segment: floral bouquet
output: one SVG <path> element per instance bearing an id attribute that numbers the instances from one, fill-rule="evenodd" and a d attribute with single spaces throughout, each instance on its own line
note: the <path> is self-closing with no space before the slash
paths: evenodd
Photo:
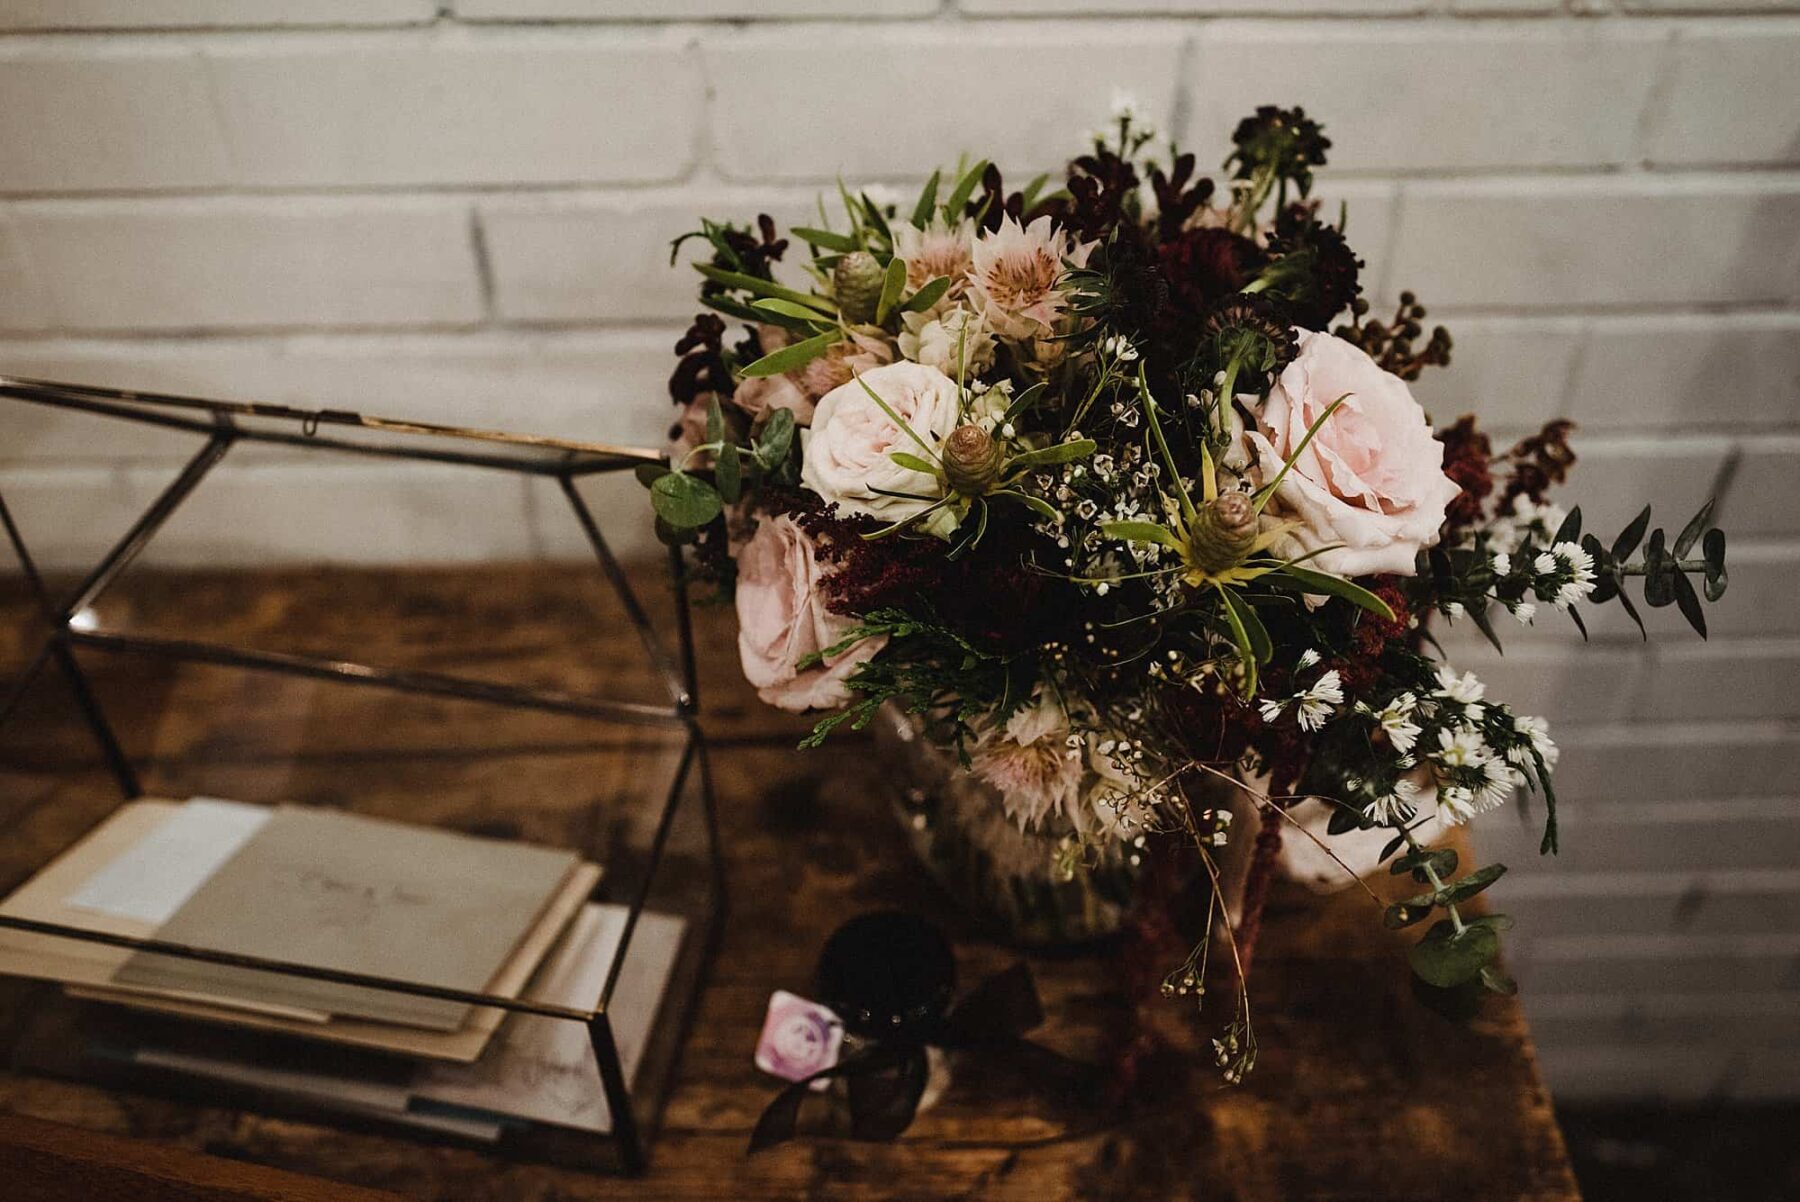
<path id="1" fill-rule="evenodd" d="M 991 786 L 995 815 L 1032 835 L 1065 877 L 1117 858 L 1181 853 L 1214 888 L 1205 934 L 1162 991 L 1200 996 L 1208 947 L 1220 931 L 1233 942 L 1238 1001 L 1217 1048 L 1229 1081 L 1255 1061 L 1241 980 L 1269 862 L 1285 831 L 1354 873 L 1388 862 L 1422 889 L 1384 912 L 1390 927 L 1433 922 L 1409 953 L 1425 992 L 1463 999 L 1512 988 L 1497 962 L 1504 916 L 1461 908 L 1505 871 L 1499 864 L 1458 874 L 1458 855 L 1432 839 L 1524 790 L 1542 795 L 1545 853 L 1557 849 L 1552 744 L 1544 720 L 1516 713 L 1434 655 L 1431 621 L 1469 621 L 1493 641 L 1498 614 L 1524 623 L 1610 601 L 1639 617 L 1626 588 L 1635 577 L 1649 606 L 1674 605 L 1703 636 L 1703 605 L 1725 591 L 1724 538 L 1705 508 L 1673 538 L 1649 529 L 1649 508 L 1608 543 L 1548 499 L 1573 462 L 1563 420 L 1499 454 L 1469 416 L 1436 430 L 1407 383 L 1450 359 L 1451 339 L 1406 292 L 1391 317 L 1370 315 L 1344 219 L 1311 196 L 1330 143 L 1301 109 L 1261 108 L 1236 127 L 1221 189 L 1124 106 L 1058 182 L 1042 176 L 1014 192 L 987 161 L 930 178 L 910 205 L 839 188 L 843 220 L 780 232 L 766 215 L 750 227 L 703 222 L 702 313 L 679 343 L 671 462 L 644 472 L 662 538 L 695 546 L 695 568 L 737 604 L 743 670 L 766 702 L 826 713 L 805 745 L 898 708 L 968 776 Z M 1254 848 L 1243 898 L 1221 900 L 1225 848 Z M 1233 828 L 1221 787 L 1250 799 L 1255 830 Z M 800 242 L 805 278 L 774 271 Z M 1302 822 L 1301 799 L 1326 817 Z"/>

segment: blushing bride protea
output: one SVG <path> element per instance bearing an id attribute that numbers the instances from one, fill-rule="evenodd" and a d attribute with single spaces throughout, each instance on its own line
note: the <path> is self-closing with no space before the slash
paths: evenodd
<path id="1" fill-rule="evenodd" d="M 1024 226 L 1011 217 L 1004 218 L 997 229 L 983 235 L 974 245 L 970 287 L 991 328 L 1004 337 L 1015 339 L 1039 338 L 1056 333 L 1068 299 L 1056 286 L 1066 270 L 1065 263 L 1076 268 L 1085 266 L 1094 245 L 1077 243 L 1046 215 Z"/>

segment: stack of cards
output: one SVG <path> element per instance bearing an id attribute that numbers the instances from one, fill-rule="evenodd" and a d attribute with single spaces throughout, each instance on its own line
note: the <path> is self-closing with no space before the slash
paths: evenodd
<path id="1" fill-rule="evenodd" d="M 301 807 L 268 807 L 198 798 L 131 801 L 1 903 L 0 914 L 101 932 L 499 997 L 526 996 L 576 1009 L 594 1008 L 619 951 L 629 910 L 589 902 L 602 873 L 571 853 Z M 58 981 L 74 996 L 217 1024 L 399 1054 L 420 1062 L 394 1077 L 392 1055 L 337 1073 L 294 1062 L 277 1039 L 207 1037 L 200 1026 L 184 1039 L 133 1038 L 101 1051 L 114 1058 L 391 1116 L 464 1135 L 490 1137 L 508 1124 L 531 1120 L 603 1132 L 611 1126 L 585 1024 L 429 998 L 21 931 L 0 930 L 0 973 Z M 636 1067 L 681 945 L 684 923 L 673 916 L 644 913 L 631 936 L 630 972 L 622 973 L 608 1012 L 627 1078 Z"/>

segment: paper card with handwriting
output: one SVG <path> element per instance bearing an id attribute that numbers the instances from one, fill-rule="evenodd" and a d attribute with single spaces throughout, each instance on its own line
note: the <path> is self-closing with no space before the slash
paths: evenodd
<path id="1" fill-rule="evenodd" d="M 283 806 L 156 931 L 159 940 L 447 988 L 481 991 L 502 967 L 577 862 L 572 853 L 377 820 L 336 811 Z M 182 989 L 327 1011 L 332 1014 L 439 1030 L 456 1030 L 469 1015 L 464 1004 L 139 952 L 114 974 L 119 985 Z"/>

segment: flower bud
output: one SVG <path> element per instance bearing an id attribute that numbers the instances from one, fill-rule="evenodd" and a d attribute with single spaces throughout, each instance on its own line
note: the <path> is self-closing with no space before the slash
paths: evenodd
<path id="1" fill-rule="evenodd" d="M 1000 476 L 1005 456 L 1004 448 L 987 431 L 976 425 L 964 424 L 956 428 L 945 441 L 942 451 L 942 461 L 945 477 L 952 490 L 964 496 L 982 496 Z"/>
<path id="2" fill-rule="evenodd" d="M 872 321 L 876 314 L 885 280 L 885 270 L 873 255 L 865 251 L 853 251 L 842 256 L 833 270 L 833 294 L 844 317 L 853 324 Z"/>
<path id="3" fill-rule="evenodd" d="M 1190 554 L 1196 566 L 1208 573 L 1222 572 L 1238 564 L 1249 552 L 1258 532 L 1258 517 L 1251 497 L 1240 491 L 1229 491 L 1200 506 L 1190 532 Z"/>

